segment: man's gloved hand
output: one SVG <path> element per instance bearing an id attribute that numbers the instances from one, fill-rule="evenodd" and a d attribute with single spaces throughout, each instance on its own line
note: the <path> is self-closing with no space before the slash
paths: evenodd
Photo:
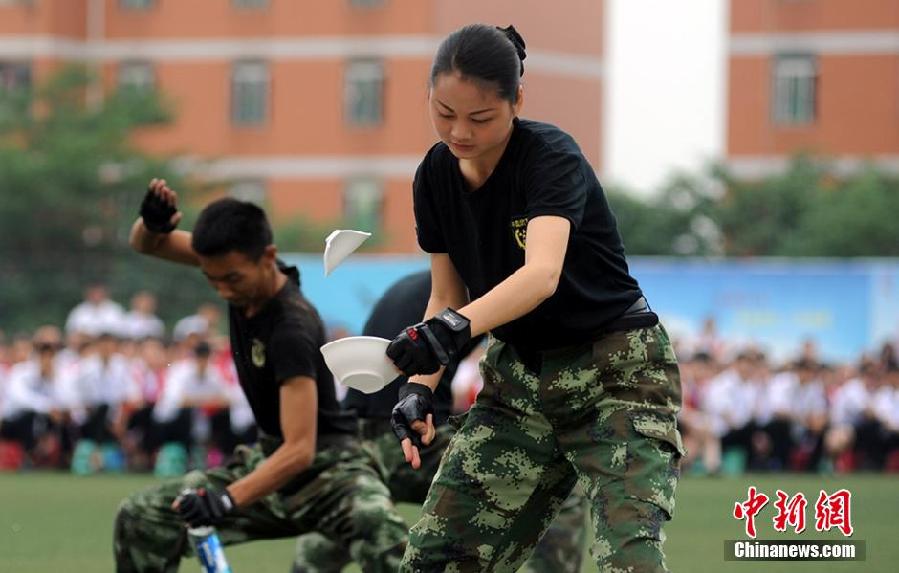
<path id="1" fill-rule="evenodd" d="M 413 422 L 420 421 L 427 424 L 429 414 L 432 418 L 434 412 L 433 401 L 433 391 L 426 385 L 413 382 L 407 382 L 399 387 L 399 399 L 392 411 L 391 420 L 391 426 L 394 433 L 401 443 L 408 438 L 415 447 L 424 448 L 421 438 L 421 433 L 412 428 Z"/>
<path id="2" fill-rule="evenodd" d="M 174 193 L 165 185 L 165 181 L 154 179 L 149 185 L 141 205 L 139 213 L 147 230 L 154 233 L 168 233 L 175 229 L 176 223 L 173 223 L 173 218 L 177 212 L 174 200 Z"/>
<path id="3" fill-rule="evenodd" d="M 433 374 L 456 357 L 459 351 L 471 338 L 470 320 L 454 310 L 447 308 L 426 321 L 406 328 L 391 342 L 386 351 L 387 355 L 403 373 L 409 376 L 417 374 Z"/>
<path id="4" fill-rule="evenodd" d="M 236 506 L 233 499 L 227 491 L 202 488 L 185 490 L 178 496 L 173 505 L 184 521 L 192 527 L 210 525 L 215 525 L 232 512 Z"/>

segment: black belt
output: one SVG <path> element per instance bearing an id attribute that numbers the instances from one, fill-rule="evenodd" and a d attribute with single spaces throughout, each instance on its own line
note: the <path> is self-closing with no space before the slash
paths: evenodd
<path id="1" fill-rule="evenodd" d="M 597 340 L 612 333 L 655 326 L 659 323 L 658 315 L 651 310 L 645 297 L 641 296 L 625 310 L 623 314 L 606 325 L 598 331 L 586 337 L 583 342 Z M 546 354 L 559 352 L 559 348 L 539 350 L 512 345 L 524 365 L 534 373 L 539 373 L 542 367 L 543 359 Z"/>
<path id="2" fill-rule="evenodd" d="M 620 316 L 604 327 L 599 334 L 603 335 L 615 332 L 655 326 L 660 322 L 657 314 L 650 310 L 648 303 L 645 298 L 641 296 Z"/>
<path id="3" fill-rule="evenodd" d="M 624 313 L 624 315 L 631 314 L 637 312 L 648 311 L 649 307 L 648 303 L 644 296 L 640 296 Z"/>
<path id="4" fill-rule="evenodd" d="M 360 435 L 363 440 L 373 440 L 378 438 L 387 433 L 392 432 L 392 428 L 390 423 L 390 419 L 386 418 L 359 418 Z"/>

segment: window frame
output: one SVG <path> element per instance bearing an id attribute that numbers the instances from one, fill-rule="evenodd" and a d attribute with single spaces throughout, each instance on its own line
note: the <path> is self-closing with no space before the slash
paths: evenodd
<path id="1" fill-rule="evenodd" d="M 354 128 L 368 128 L 379 127 L 385 123 L 386 107 L 386 82 L 385 63 L 381 58 L 362 57 L 347 60 L 344 70 L 343 87 L 343 108 L 344 124 Z M 373 103 L 364 101 L 366 97 L 370 97 L 369 90 L 376 92 L 377 101 Z"/>
<path id="2" fill-rule="evenodd" d="M 788 53 L 775 55 L 772 64 L 772 98 L 771 115 L 773 124 L 783 126 L 802 126 L 814 124 L 818 120 L 819 92 L 819 68 L 817 58 L 814 54 Z"/>
<path id="3" fill-rule="evenodd" d="M 230 77 L 230 122 L 233 127 L 256 127 L 268 124 L 271 116 L 272 92 L 272 81 L 270 63 L 263 59 L 240 59 L 232 62 Z M 241 99 L 249 96 L 239 90 L 261 86 L 263 92 L 260 98 L 261 108 L 260 112 L 242 110 L 247 104 Z"/>

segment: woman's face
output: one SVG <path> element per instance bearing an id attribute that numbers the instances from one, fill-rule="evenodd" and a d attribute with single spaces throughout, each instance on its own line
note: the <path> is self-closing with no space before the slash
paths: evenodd
<path id="1" fill-rule="evenodd" d="M 457 72 L 438 75 L 430 91 L 429 102 L 429 111 L 434 128 L 440 139 L 448 145 L 453 155 L 460 159 L 476 159 L 505 144 L 512 127 L 512 121 L 520 109 L 522 101 L 522 91 L 520 87 L 516 104 L 501 98 L 496 91 L 489 86 L 464 78 Z"/>

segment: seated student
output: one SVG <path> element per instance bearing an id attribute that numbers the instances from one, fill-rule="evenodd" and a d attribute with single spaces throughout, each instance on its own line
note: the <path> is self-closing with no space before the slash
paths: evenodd
<path id="1" fill-rule="evenodd" d="M 99 282 L 95 282 L 86 287 L 84 294 L 84 300 L 71 310 L 67 318 L 65 326 L 66 333 L 79 332 L 89 336 L 98 336 L 107 325 L 120 322 L 124 314 L 122 307 L 110 298 L 107 286 Z"/>
<path id="2" fill-rule="evenodd" d="M 745 465 L 752 466 L 752 437 L 755 430 L 753 419 L 759 389 L 753 380 L 756 373 L 755 358 L 751 352 L 745 351 L 739 354 L 731 365 L 709 381 L 703 408 L 707 413 L 711 431 L 719 438 L 721 451 L 726 455 L 729 450 L 740 453 Z"/>
<path id="3" fill-rule="evenodd" d="M 717 365 L 710 354 L 701 351 L 692 355 L 690 359 L 681 363 L 681 379 L 683 399 L 683 407 L 678 416 L 678 421 L 684 440 L 684 446 L 687 452 L 683 460 L 684 466 L 689 467 L 698 460 L 702 460 L 702 470 L 709 473 L 718 473 L 720 466 L 720 442 L 717 435 L 713 432 L 710 417 L 702 408 L 710 380 L 714 377 L 717 371 Z"/>
<path id="4" fill-rule="evenodd" d="M 132 341 L 141 341 L 147 338 L 162 339 L 165 335 L 165 324 L 156 316 L 157 300 L 155 295 L 147 291 L 140 291 L 132 297 L 130 311 L 123 316 L 123 334 Z"/>
<path id="5" fill-rule="evenodd" d="M 882 364 L 881 371 L 881 381 L 877 390 L 873 393 L 869 407 L 869 427 L 864 437 L 867 441 L 865 447 L 870 469 L 884 470 L 892 452 L 899 447 L 899 362 L 889 359 Z"/>
<path id="6" fill-rule="evenodd" d="M 839 472 L 851 469 L 855 466 L 855 457 L 852 452 L 855 448 L 859 434 L 865 423 L 865 411 L 873 393 L 877 388 L 876 366 L 871 362 L 865 361 L 857 368 L 857 374 L 851 377 L 834 390 L 829 415 L 829 428 L 825 436 L 825 449 Z M 848 454 L 848 459 L 844 456 Z"/>
<path id="7" fill-rule="evenodd" d="M 120 353 L 120 333 L 118 327 L 120 323 L 103 325 L 99 335 L 94 341 L 92 354 L 81 359 L 78 368 L 78 383 L 82 413 L 78 416 L 79 428 L 79 446 L 76 457 L 80 458 L 95 447 L 102 447 L 107 455 L 112 451 L 116 460 L 121 457 L 119 448 L 127 429 L 130 414 L 138 408 L 141 402 L 140 392 L 133 374 L 130 360 Z M 122 464 L 120 460 L 115 462 L 116 467 Z"/>
<path id="8" fill-rule="evenodd" d="M 7 376 L 10 365 L 9 360 L 9 349 L 4 332 L 0 329 L 0 411 L 2 411 L 2 406 Z"/>
<path id="9" fill-rule="evenodd" d="M 32 355 L 27 361 L 16 364 L 11 368 L 0 415 L 0 439 L 18 443 L 25 451 L 28 461 L 35 466 L 51 465 L 56 466 L 64 465 L 71 448 L 71 434 L 69 412 L 72 401 L 71 375 L 57 365 L 57 355 L 62 346 L 61 332 L 54 326 L 42 326 L 35 332 L 32 343 Z"/>
<path id="10" fill-rule="evenodd" d="M 210 363 L 211 348 L 207 342 L 201 341 L 193 348 L 193 356 L 175 364 L 170 368 L 165 386 L 153 410 L 154 431 L 158 445 L 171 442 L 179 443 L 187 451 L 199 447 L 203 449 L 212 446 L 221 451 L 227 438 L 222 438 L 222 433 L 230 431 L 228 416 L 229 398 L 228 386 L 220 371 Z"/>
<path id="11" fill-rule="evenodd" d="M 795 366 L 796 376 L 796 384 L 791 398 L 793 423 L 792 432 L 793 439 L 802 454 L 801 460 L 803 465 L 797 468 L 810 472 L 818 471 L 823 454 L 824 436 L 827 429 L 827 420 L 828 406 L 824 386 L 820 377 L 821 365 L 801 358 Z"/>
<path id="12" fill-rule="evenodd" d="M 134 410 L 128 418 L 127 428 L 122 444 L 128 459 L 128 469 L 143 471 L 149 468 L 152 455 L 155 449 L 153 431 L 152 412 L 164 387 L 168 369 L 167 346 L 161 338 L 147 337 L 138 343 L 137 356 L 131 360 L 131 372 L 140 402 L 134 405 Z"/>

